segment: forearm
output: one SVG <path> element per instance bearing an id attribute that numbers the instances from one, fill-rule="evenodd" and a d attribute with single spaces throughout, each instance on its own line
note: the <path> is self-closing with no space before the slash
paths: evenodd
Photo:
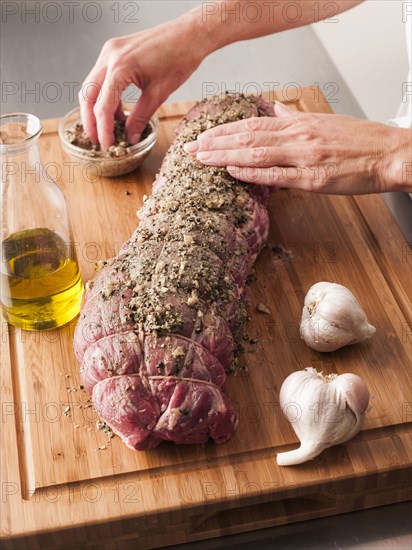
<path id="1" fill-rule="evenodd" d="M 237 41 L 251 39 L 314 23 L 320 20 L 333 17 L 361 3 L 364 0 L 318 0 L 314 2 L 307 0 L 299 0 L 292 3 L 288 0 L 255 0 L 251 2 L 247 0 L 228 0 L 224 1 L 204 2 L 180 18 L 176 22 L 181 28 L 183 33 L 196 40 L 196 47 L 203 57 L 225 46 Z"/>
<path id="2" fill-rule="evenodd" d="M 412 192 L 412 129 L 388 128 L 387 148 L 379 165 L 378 176 L 384 187 L 387 191 L 399 191 Z"/>

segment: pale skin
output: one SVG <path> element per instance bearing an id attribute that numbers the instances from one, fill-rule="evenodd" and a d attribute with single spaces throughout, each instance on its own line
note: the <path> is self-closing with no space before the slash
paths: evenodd
<path id="1" fill-rule="evenodd" d="M 232 176 L 246 182 L 285 187 L 332 194 L 360 194 L 412 189 L 411 181 L 406 179 L 412 167 L 404 165 L 411 156 L 411 130 L 399 129 L 342 115 L 331 115 L 312 113 L 301 113 L 278 103 L 274 105 L 276 117 L 253 118 L 216 127 L 201 134 L 196 141 L 185 145 L 185 150 L 206 165 L 225 166 Z"/>
<path id="2" fill-rule="evenodd" d="M 200 135 L 197 141 L 186 145 L 186 151 L 205 164 L 225 166 L 233 176 L 244 181 L 324 193 L 349 194 L 377 193 L 388 191 L 412 191 L 412 169 L 411 165 L 412 131 L 345 116 L 296 112 L 277 102 L 275 106 L 276 117 L 262 117 L 219 126 Z M 204 3 L 178 19 L 153 28 L 127 36 L 111 39 L 105 44 L 95 65 L 87 77 L 79 94 L 81 113 L 86 132 L 94 143 L 100 142 L 105 149 L 113 144 L 113 119 L 122 117 L 121 92 L 132 82 L 141 89 L 142 95 L 128 119 L 126 125 L 129 141 L 135 143 L 152 115 L 174 90 L 187 80 L 207 55 L 233 42 L 264 36 L 315 22 L 313 3 L 303 0 L 299 2 L 301 15 L 295 23 L 281 16 L 283 6 L 291 3 L 287 0 L 276 2 L 276 11 L 270 11 L 267 7 L 270 3 L 260 0 L 255 0 L 255 4 L 261 4 L 261 18 L 253 23 L 235 14 L 245 0 Z M 359 4 L 362 0 L 334 0 L 335 15 Z M 319 18 L 330 16 L 331 2 L 317 1 Z"/>

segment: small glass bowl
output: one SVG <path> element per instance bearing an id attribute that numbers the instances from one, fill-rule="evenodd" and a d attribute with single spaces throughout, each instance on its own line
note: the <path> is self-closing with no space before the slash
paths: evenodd
<path id="1" fill-rule="evenodd" d="M 98 176 L 113 177 L 124 175 L 131 172 L 141 165 L 146 158 L 157 141 L 158 129 L 158 119 L 156 115 L 153 115 L 149 122 L 152 131 L 145 139 L 127 148 L 128 152 L 124 155 L 119 157 L 111 157 L 108 152 L 96 152 L 87 150 L 72 144 L 67 140 L 66 131 L 72 129 L 77 123 L 81 123 L 80 108 L 75 108 L 68 113 L 62 120 L 58 130 L 60 139 L 64 150 L 68 154 L 84 165 L 92 166 Z M 130 115 L 130 110 L 124 108 L 124 113 L 126 117 Z"/>

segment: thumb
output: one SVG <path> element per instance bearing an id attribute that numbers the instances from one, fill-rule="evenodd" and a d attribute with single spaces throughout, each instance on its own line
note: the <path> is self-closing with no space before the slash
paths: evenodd
<path id="1" fill-rule="evenodd" d="M 282 117 L 282 116 L 286 116 L 293 117 L 298 115 L 300 111 L 293 109 L 278 101 L 277 100 L 274 106 L 275 116 Z"/>
<path id="2" fill-rule="evenodd" d="M 160 102 L 151 95 L 150 89 L 146 89 L 142 93 L 128 118 L 126 125 L 126 130 L 129 142 L 133 145 L 138 142 L 143 131 L 153 114 L 160 105 Z"/>

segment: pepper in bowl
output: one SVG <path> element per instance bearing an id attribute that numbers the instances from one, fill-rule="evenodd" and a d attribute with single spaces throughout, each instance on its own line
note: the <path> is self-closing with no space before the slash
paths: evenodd
<path id="1" fill-rule="evenodd" d="M 85 133 L 81 121 L 79 107 L 68 113 L 62 120 L 59 127 L 59 135 L 64 151 L 83 164 L 92 165 L 100 176 L 109 177 L 121 176 L 131 172 L 141 165 L 146 158 L 157 141 L 158 118 L 154 115 L 150 120 L 143 132 L 139 142 L 133 146 L 128 143 L 125 128 L 126 120 L 116 120 L 114 126 L 115 143 L 107 150 L 102 149 L 100 145 L 93 144 Z M 130 111 L 124 110 L 125 117 L 129 116 Z"/>

